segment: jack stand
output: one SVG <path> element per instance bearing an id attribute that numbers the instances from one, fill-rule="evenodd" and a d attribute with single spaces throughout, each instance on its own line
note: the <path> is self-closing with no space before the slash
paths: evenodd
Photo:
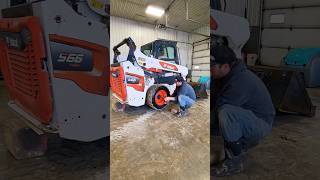
<path id="1" fill-rule="evenodd" d="M 115 112 L 125 112 L 126 106 L 126 104 L 121 104 L 120 102 L 116 102 L 114 105 L 114 108 L 113 108 Z"/>
<path id="2" fill-rule="evenodd" d="M 47 145 L 48 139 L 47 134 L 44 133 L 40 134 L 36 133 L 33 129 L 29 128 L 23 121 L 22 119 L 18 118 L 12 118 L 14 119 L 10 119 L 6 120 L 6 122 L 4 126 L 4 136 L 5 144 L 7 148 L 16 159 L 23 159 L 36 157 L 44 155 L 47 149 Z"/>

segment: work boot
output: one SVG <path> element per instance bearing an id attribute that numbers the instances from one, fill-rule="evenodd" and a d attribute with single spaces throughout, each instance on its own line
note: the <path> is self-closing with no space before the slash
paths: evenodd
<path id="1" fill-rule="evenodd" d="M 171 113 L 175 115 L 180 112 L 180 108 L 172 108 L 171 111 Z"/>
<path id="2" fill-rule="evenodd" d="M 211 174 L 214 176 L 219 177 L 233 175 L 242 172 L 244 169 L 244 162 L 246 154 L 246 151 L 243 150 L 243 144 L 239 141 L 237 142 L 225 143 L 225 156 L 226 156 L 225 160 L 221 163 L 211 168 Z"/>
<path id="3" fill-rule="evenodd" d="M 181 109 L 180 112 L 179 112 L 175 115 L 180 118 L 185 117 L 189 114 L 187 109 Z"/>
<path id="4" fill-rule="evenodd" d="M 230 159 L 231 158 L 227 158 L 220 164 L 211 168 L 211 175 L 215 177 L 220 177 L 234 175 L 240 173 L 244 170 L 244 156 L 242 153 L 241 155 L 235 156 L 234 156 Z"/>
<path id="5" fill-rule="evenodd" d="M 125 104 L 120 104 L 122 103 L 118 102 L 114 104 L 112 109 L 116 112 L 124 112 L 125 110 L 125 106 L 126 108 Z"/>

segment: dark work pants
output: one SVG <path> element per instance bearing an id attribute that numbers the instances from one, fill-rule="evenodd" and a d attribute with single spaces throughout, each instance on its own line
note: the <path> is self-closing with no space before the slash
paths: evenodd
<path id="1" fill-rule="evenodd" d="M 194 100 L 187 96 L 183 95 L 179 95 L 178 98 L 178 102 L 181 108 L 185 110 L 185 109 L 189 109 L 195 102 Z"/>
<path id="2" fill-rule="evenodd" d="M 212 124 L 211 131 L 212 135 L 218 135 L 218 131 L 226 142 L 236 142 L 240 140 L 246 143 L 251 144 L 256 144 L 267 135 L 271 132 L 272 127 L 262 119 L 256 117 L 252 111 L 244 109 L 240 107 L 229 105 L 224 105 L 219 108 L 215 115 L 213 114 L 213 118 L 211 124 Z"/>

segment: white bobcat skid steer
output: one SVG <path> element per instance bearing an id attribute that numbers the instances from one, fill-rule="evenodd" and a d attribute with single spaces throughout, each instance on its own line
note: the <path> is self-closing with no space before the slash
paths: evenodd
<path id="1" fill-rule="evenodd" d="M 114 54 L 114 62 L 111 66 L 111 90 L 113 91 L 113 95 L 119 100 L 121 104 L 127 104 L 130 106 L 138 107 L 147 104 L 153 109 L 160 110 L 166 107 L 167 105 L 165 98 L 172 95 L 176 89 L 175 81 L 175 77 L 180 76 L 186 78 L 188 71 L 186 67 L 150 57 L 143 54 L 140 50 L 136 50 L 136 46 L 132 39 L 129 37 L 113 48 Z M 129 53 L 127 57 L 120 56 L 118 48 L 124 44 L 127 44 L 129 48 Z"/>

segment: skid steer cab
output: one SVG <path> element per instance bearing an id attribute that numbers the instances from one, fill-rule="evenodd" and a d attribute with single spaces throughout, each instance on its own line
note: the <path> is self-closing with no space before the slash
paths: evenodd
<path id="1" fill-rule="evenodd" d="M 170 58 L 163 60 L 157 59 L 152 56 L 150 51 L 149 56 L 136 49 L 136 46 L 133 40 L 129 37 L 124 40 L 113 48 L 114 54 L 113 64 L 111 66 L 111 76 L 110 80 L 112 93 L 120 103 L 136 107 L 142 106 L 146 104 L 157 111 L 163 109 L 168 105 L 165 101 L 165 97 L 173 95 L 176 89 L 175 79 L 177 76 L 181 76 L 185 78 L 188 74 L 188 68 L 171 62 Z M 118 48 L 125 44 L 129 47 L 128 56 L 121 56 Z M 176 49 L 172 44 L 168 43 L 168 47 L 174 47 L 170 51 L 176 54 Z"/>

